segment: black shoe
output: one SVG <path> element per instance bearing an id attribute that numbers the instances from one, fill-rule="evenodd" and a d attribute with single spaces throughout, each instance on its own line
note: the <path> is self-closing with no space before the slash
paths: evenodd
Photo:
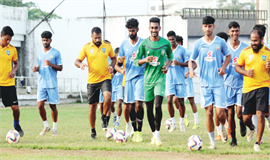
<path id="1" fill-rule="evenodd" d="M 22 130 L 20 125 L 18 124 L 15 128 L 15 130 L 19 132 L 21 138 L 22 136 L 23 138 L 24 134 L 23 130 Z"/>
<path id="2" fill-rule="evenodd" d="M 101 121 L 102 127 L 103 130 L 107 131 L 108 124 L 107 123 L 106 116 L 102 117 L 104 118 L 101 117 Z"/>
<path id="3" fill-rule="evenodd" d="M 95 133 L 91 133 L 91 135 L 90 139 L 96 139 L 97 138 L 97 134 L 94 132 Z"/>
<path id="4" fill-rule="evenodd" d="M 244 122 L 243 123 L 240 119 L 239 121 L 240 125 L 240 133 L 242 137 L 245 137 L 247 130 L 245 125 Z"/>
<path id="5" fill-rule="evenodd" d="M 237 142 L 235 141 L 236 142 L 232 141 L 230 144 L 231 147 L 233 147 L 237 146 Z"/>

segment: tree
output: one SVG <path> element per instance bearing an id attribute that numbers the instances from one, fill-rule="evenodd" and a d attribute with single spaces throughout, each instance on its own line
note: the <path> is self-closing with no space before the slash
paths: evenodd
<path id="1" fill-rule="evenodd" d="M 43 19 L 45 15 L 49 14 L 48 13 L 43 11 L 38 8 L 37 7 L 35 3 L 31 2 L 23 3 L 22 0 L 0 0 L 0 4 L 8 6 L 17 7 L 27 7 L 28 9 L 28 19 L 30 20 L 34 20 Z M 50 18 L 53 19 L 61 19 L 63 18 L 55 14 L 52 14 Z"/>
<path id="2" fill-rule="evenodd" d="M 246 3 L 240 3 L 239 0 L 231 0 L 231 4 L 230 2 L 227 1 L 229 0 L 219 0 L 218 4 L 218 8 L 221 9 L 242 9 L 249 8 L 250 10 L 254 10 L 255 8 L 255 3 L 252 3 L 248 2 L 250 3 L 244 2 Z M 249 7 L 246 6 L 251 6 Z"/>

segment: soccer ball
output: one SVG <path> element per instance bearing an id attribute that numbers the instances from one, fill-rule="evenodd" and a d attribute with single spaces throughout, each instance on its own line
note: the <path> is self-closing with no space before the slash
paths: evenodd
<path id="1" fill-rule="evenodd" d="M 15 130 L 11 130 L 7 133 L 6 138 L 6 139 L 9 144 L 18 143 L 20 139 L 20 134 Z"/>
<path id="2" fill-rule="evenodd" d="M 117 131 L 117 129 L 113 127 L 112 127 L 108 129 L 106 133 L 106 138 L 110 141 L 114 139 L 115 134 Z"/>
<path id="3" fill-rule="evenodd" d="M 115 142 L 118 143 L 122 143 L 127 141 L 127 137 L 125 131 L 121 130 L 118 130 L 115 135 Z"/>
<path id="4" fill-rule="evenodd" d="M 187 143 L 190 150 L 192 151 L 196 150 L 200 150 L 202 147 L 203 143 L 201 139 L 198 135 L 193 135 L 188 139 L 188 143 Z"/>
<path id="5" fill-rule="evenodd" d="M 170 118 L 166 120 L 165 123 L 165 127 L 167 130 L 171 130 L 170 129 L 173 124 L 173 122 L 171 118 Z"/>

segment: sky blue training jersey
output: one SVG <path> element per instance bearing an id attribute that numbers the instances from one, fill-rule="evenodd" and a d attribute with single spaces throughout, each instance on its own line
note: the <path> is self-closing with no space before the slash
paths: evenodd
<path id="1" fill-rule="evenodd" d="M 186 54 L 186 62 L 189 60 L 191 55 L 191 51 L 189 51 L 189 50 L 185 48 Z M 185 84 L 189 84 L 194 82 L 193 81 L 190 77 L 189 79 L 189 75 L 185 80 Z M 185 73 L 189 71 L 188 67 L 185 67 Z"/>
<path id="2" fill-rule="evenodd" d="M 141 38 L 140 37 L 135 45 L 133 45 L 131 44 L 130 39 L 129 37 L 128 39 L 124 40 L 121 45 L 119 50 L 119 54 L 118 57 L 121 57 L 126 56 L 125 58 L 126 62 L 125 79 L 125 81 L 128 81 L 134 78 L 135 77 L 142 75 L 144 75 L 144 70 L 143 66 L 145 66 L 146 65 L 139 66 L 141 67 L 136 67 L 133 63 L 133 62 L 136 57 L 138 50 L 138 48 L 140 44 L 143 39 Z"/>
<path id="3" fill-rule="evenodd" d="M 176 84 L 184 84 L 185 82 L 185 67 L 178 65 L 174 65 L 173 62 L 170 66 L 166 75 L 166 80 L 172 81 L 171 82 L 175 85 Z M 185 63 L 187 61 L 186 50 L 181 46 L 179 44 L 173 52 L 173 60 L 177 60 L 178 62 Z"/>
<path id="4" fill-rule="evenodd" d="M 231 46 L 230 43 L 227 43 L 228 48 L 231 55 L 231 60 L 228 66 L 227 66 L 225 75 L 223 76 L 224 78 L 224 85 L 229 86 L 232 88 L 241 88 L 243 85 L 243 75 L 242 75 L 235 71 L 235 67 L 237 63 L 237 61 L 239 57 L 241 52 L 244 48 L 248 47 L 248 45 L 243 42 L 240 42 L 240 44 L 237 49 L 234 50 Z M 224 62 L 225 60 L 226 56 L 225 58 L 224 56 Z"/>
<path id="5" fill-rule="evenodd" d="M 114 76 L 111 80 L 113 91 L 114 89 L 114 87 L 118 85 L 122 85 L 123 78 L 123 74 L 119 72 L 116 72 Z M 109 56 L 108 59 L 109 67 L 111 64 L 111 59 Z M 123 69 L 123 66 L 122 67 Z"/>
<path id="6" fill-rule="evenodd" d="M 201 87 L 216 87 L 223 86 L 224 84 L 223 76 L 219 75 L 218 72 L 219 74 L 218 68 L 222 67 L 223 56 L 225 56 L 229 55 L 229 51 L 226 42 L 222 38 L 215 36 L 214 40 L 209 44 L 204 40 L 204 36 L 195 42 L 192 54 L 190 58 L 190 59 L 195 61 L 199 56 L 200 74 L 200 83 Z"/>
<path id="7" fill-rule="evenodd" d="M 61 55 L 59 51 L 53 48 L 51 48 L 51 50 L 46 53 L 43 52 L 43 50 L 40 50 L 37 54 L 37 60 L 39 68 L 38 83 L 38 87 L 43 88 L 54 88 L 58 87 L 57 80 L 57 71 L 51 67 L 45 64 L 45 61 L 48 60 L 53 64 L 56 65 L 62 65 L 62 60 Z"/>

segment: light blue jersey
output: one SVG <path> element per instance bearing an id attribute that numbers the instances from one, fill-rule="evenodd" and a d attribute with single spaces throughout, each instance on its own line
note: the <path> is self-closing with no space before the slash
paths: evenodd
<path id="1" fill-rule="evenodd" d="M 222 38 L 215 36 L 215 38 L 210 44 L 205 41 L 204 38 L 201 38 L 195 42 L 193 50 L 193 52 L 190 59 L 195 61 L 199 56 L 200 74 L 200 83 L 201 87 L 217 87 L 222 86 L 224 85 L 224 81 L 222 76 L 218 74 L 218 68 L 222 67 L 223 56 L 225 56 L 229 55 L 229 51 L 226 42 Z"/>
<path id="2" fill-rule="evenodd" d="M 116 86 L 121 86 L 122 88 L 123 74 L 119 72 L 116 72 L 111 82 L 112 82 L 112 90 L 114 91 L 117 89 L 114 89 L 118 87 Z"/>
<path id="3" fill-rule="evenodd" d="M 125 77 L 125 81 L 128 81 L 134 78 L 135 77 L 142 75 L 144 75 L 144 70 L 143 66 L 139 67 L 136 67 L 133 63 L 134 59 L 135 59 L 137 54 L 138 48 L 140 44 L 143 39 L 141 38 L 140 37 L 135 45 L 132 45 L 129 38 L 125 40 L 124 40 L 121 45 L 119 50 L 119 54 L 118 57 L 121 57 L 126 56 L 125 58 L 126 64 Z"/>
<path id="4" fill-rule="evenodd" d="M 235 71 L 235 67 L 237 63 L 238 57 L 239 59 L 240 54 L 244 48 L 246 48 L 248 45 L 241 41 L 237 49 L 233 49 L 229 43 L 227 43 L 228 48 L 231 55 L 231 60 L 229 64 L 226 69 L 224 77 L 224 85 L 226 86 L 230 86 L 232 88 L 241 88 L 243 85 L 243 75 L 242 75 Z M 226 56 L 225 58 L 224 56 L 224 62 L 225 60 Z"/>
<path id="5" fill-rule="evenodd" d="M 62 65 L 62 60 L 61 55 L 59 51 L 53 48 L 51 48 L 51 50 L 46 53 L 43 52 L 43 50 L 40 50 L 37 54 L 37 59 L 39 68 L 38 85 L 39 88 L 54 88 L 58 87 L 57 80 L 57 70 L 56 70 L 49 66 L 45 64 L 46 59 L 47 60 L 51 62 L 52 64 L 57 65 Z"/>
<path id="6" fill-rule="evenodd" d="M 178 84 L 185 84 L 185 67 L 178 65 L 174 65 L 173 62 L 170 66 L 166 75 L 166 81 L 171 81 L 171 82 L 173 85 Z M 173 52 L 173 60 L 177 60 L 178 62 L 185 63 L 187 60 L 185 48 L 184 48 L 181 46 L 179 44 Z"/>
<path id="7" fill-rule="evenodd" d="M 191 55 L 191 51 L 188 50 L 188 49 L 184 49 L 186 50 L 186 61 L 188 61 L 189 60 Z M 189 79 L 189 75 L 185 80 L 185 84 L 187 85 L 193 83 L 193 81 L 190 77 Z M 188 67 L 185 67 L 185 73 L 189 71 Z"/>

